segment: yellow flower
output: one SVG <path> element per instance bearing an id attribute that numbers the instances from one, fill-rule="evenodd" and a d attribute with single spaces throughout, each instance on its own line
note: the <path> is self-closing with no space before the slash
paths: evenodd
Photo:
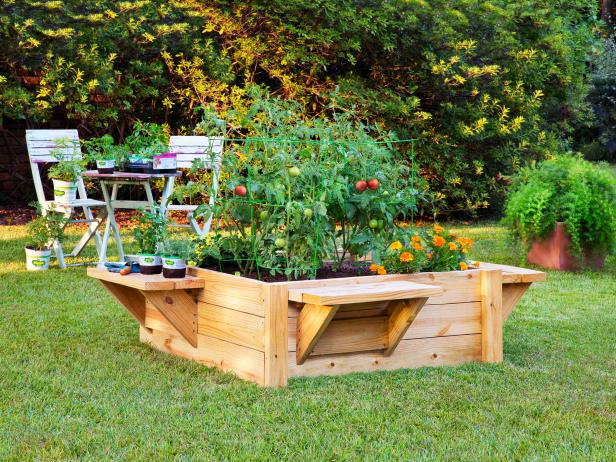
<path id="1" fill-rule="evenodd" d="M 400 261 L 404 262 L 408 262 L 413 260 L 414 259 L 413 255 L 409 252 L 402 252 L 400 256 Z"/>
<path id="2" fill-rule="evenodd" d="M 444 246 L 445 242 L 446 242 L 444 238 L 441 236 L 434 236 L 432 240 L 435 246 L 440 247 Z"/>
<path id="3" fill-rule="evenodd" d="M 413 244 L 413 248 L 418 251 L 424 250 L 423 249 L 423 248 L 421 244 L 417 242 L 416 242 L 414 243 Z"/>
<path id="4" fill-rule="evenodd" d="M 370 265 L 370 271 L 373 272 L 377 272 L 377 271 L 379 267 L 379 265 L 373 263 L 373 264 Z"/>
<path id="5" fill-rule="evenodd" d="M 389 250 L 400 250 L 402 247 L 402 245 L 400 241 L 396 241 L 392 243 L 389 248 L 391 249 Z"/>
<path id="6" fill-rule="evenodd" d="M 387 273 L 387 272 L 383 266 L 379 266 L 377 271 L 378 275 L 386 275 Z"/>
<path id="7" fill-rule="evenodd" d="M 421 240 L 420 236 L 414 235 L 413 237 L 412 235 L 411 242 L 414 243 L 419 243 Z"/>
<path id="8" fill-rule="evenodd" d="M 456 243 L 454 242 L 449 242 L 449 250 L 454 251 L 458 249 L 458 247 Z"/>
<path id="9" fill-rule="evenodd" d="M 460 262 L 460 268 L 463 272 L 464 271 L 468 269 L 468 267 L 467 263 L 463 262 Z"/>
<path id="10" fill-rule="evenodd" d="M 476 268 L 479 268 L 480 266 L 480 261 L 474 261 L 473 264 Z"/>
<path id="11" fill-rule="evenodd" d="M 443 227 L 438 225 L 434 225 L 433 229 L 436 234 L 440 234 L 444 229 Z"/>

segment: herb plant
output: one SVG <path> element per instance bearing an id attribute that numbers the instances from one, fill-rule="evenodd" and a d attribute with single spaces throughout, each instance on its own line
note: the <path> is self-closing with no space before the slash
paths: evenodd
<path id="1" fill-rule="evenodd" d="M 65 239 L 64 230 L 67 220 L 63 214 L 51 211 L 48 211 L 44 214 L 42 214 L 27 224 L 28 240 L 29 243 L 27 247 L 34 250 L 46 250 L 50 248 L 54 240 L 61 242 Z M 40 215 L 40 207 L 36 203 L 37 211 Z"/>
<path id="2" fill-rule="evenodd" d="M 139 248 L 139 253 L 144 254 L 153 254 L 158 253 L 162 250 L 162 246 L 167 237 L 167 226 L 169 221 L 161 212 L 158 208 L 153 211 L 143 210 L 137 215 L 138 225 L 133 229 L 132 234 Z"/>
<path id="3" fill-rule="evenodd" d="M 58 161 L 48 169 L 48 178 L 69 182 L 74 182 L 78 180 L 83 172 L 86 161 L 81 156 L 78 143 L 67 139 L 55 139 L 56 148 L 50 152 Z"/>

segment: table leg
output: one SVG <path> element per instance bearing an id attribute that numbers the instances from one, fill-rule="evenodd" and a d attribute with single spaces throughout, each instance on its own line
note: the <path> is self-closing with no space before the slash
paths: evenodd
<path id="1" fill-rule="evenodd" d="M 106 255 L 109 235 L 111 227 L 112 220 L 115 221 L 114 216 L 114 211 L 111 205 L 111 201 L 107 187 L 106 181 L 100 181 L 101 189 L 106 206 L 107 214 L 107 221 L 105 225 L 105 228 L 99 253 L 99 264 L 103 264 L 107 259 Z"/>
<path id="2" fill-rule="evenodd" d="M 112 226 L 114 234 L 116 241 L 116 245 L 120 261 L 125 261 L 125 256 L 118 226 L 113 212 L 113 219 Z M 112 189 L 111 200 L 110 205 L 116 200 L 119 187 L 119 184 L 114 184 Z"/>
<path id="3" fill-rule="evenodd" d="M 148 181 L 144 183 L 144 187 L 147 199 L 147 200 L 152 211 L 156 211 L 157 205 L 153 197 L 153 192 L 152 194 L 151 186 L 149 181 Z"/>
<path id="4" fill-rule="evenodd" d="M 165 177 L 163 191 L 162 189 L 161 206 L 161 211 L 166 218 L 167 214 L 167 203 L 173 191 L 175 177 Z"/>

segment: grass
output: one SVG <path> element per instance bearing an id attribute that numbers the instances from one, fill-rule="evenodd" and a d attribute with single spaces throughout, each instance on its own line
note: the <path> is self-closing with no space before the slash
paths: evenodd
<path id="1" fill-rule="evenodd" d="M 27 274 L 23 254 L 25 231 L 21 226 L 0 226 L 0 461 L 54 460 L 431 460 L 480 461 L 517 460 L 613 460 L 616 449 L 616 262 L 613 258 L 603 272 L 550 273 L 547 282 L 532 287 L 505 325 L 505 361 L 499 365 L 470 364 L 454 368 L 432 368 L 309 379 L 292 379 L 286 389 L 264 389 L 209 368 L 152 350 L 138 341 L 137 325 L 105 292 L 97 282 L 86 277 L 84 267 Z M 519 264 L 523 262 L 521 249 L 507 243 L 502 227 L 486 224 L 464 228 L 464 232 L 479 240 L 474 257 L 497 262 Z"/>

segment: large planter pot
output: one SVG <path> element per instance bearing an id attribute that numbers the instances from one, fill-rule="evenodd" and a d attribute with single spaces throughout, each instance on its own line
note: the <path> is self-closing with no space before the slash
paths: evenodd
<path id="1" fill-rule="evenodd" d="M 603 267 L 604 262 L 606 255 L 594 253 L 589 249 L 584 250 L 582 259 L 576 258 L 571 254 L 570 249 L 571 239 L 567 233 L 565 223 L 558 222 L 553 230 L 545 240 L 535 240 L 527 254 L 527 258 L 529 262 L 545 268 L 568 271 L 575 271 L 584 266 L 594 269 L 599 269 Z"/>
<path id="2" fill-rule="evenodd" d="M 284 386 L 291 377 L 341 374 L 429 366 L 448 366 L 477 361 L 498 362 L 502 360 L 502 325 L 531 283 L 546 278 L 542 272 L 482 263 L 478 270 L 402 275 L 369 276 L 332 279 L 269 283 L 190 266 L 185 281 L 201 280 L 201 288 L 168 290 L 160 296 L 145 294 L 154 302 L 128 308 L 134 312 L 144 312 L 137 319 L 141 323 L 140 339 L 163 351 L 231 372 L 244 379 L 268 386 Z M 128 279 L 116 278 L 120 285 Z"/>
<path id="3" fill-rule="evenodd" d="M 43 250 L 35 250 L 25 247 L 27 271 L 39 271 L 48 269 L 51 255 L 51 249 Z"/>
<path id="4" fill-rule="evenodd" d="M 77 182 L 69 182 L 56 179 L 53 179 L 54 201 L 63 204 L 67 204 L 75 201 L 77 194 Z"/>

